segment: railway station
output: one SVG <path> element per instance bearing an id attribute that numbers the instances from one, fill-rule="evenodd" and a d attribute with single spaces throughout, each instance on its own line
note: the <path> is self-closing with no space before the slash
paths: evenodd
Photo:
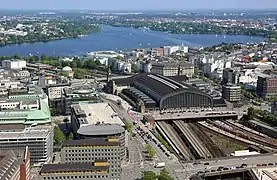
<path id="1" fill-rule="evenodd" d="M 174 112 L 178 111 L 180 112 L 185 111 L 189 109 L 198 109 L 199 111 L 202 109 L 225 108 L 227 107 L 223 99 L 214 99 L 209 95 L 205 93 L 194 87 L 184 83 L 184 81 L 179 80 L 183 78 L 178 77 L 178 81 L 174 79 L 177 77 L 166 77 L 161 75 L 144 73 L 137 75 L 124 79 L 117 79 L 109 81 L 107 85 L 109 90 L 113 94 L 117 94 L 132 104 L 136 106 L 137 110 L 141 112 L 147 112 L 155 110 L 162 112 Z"/>

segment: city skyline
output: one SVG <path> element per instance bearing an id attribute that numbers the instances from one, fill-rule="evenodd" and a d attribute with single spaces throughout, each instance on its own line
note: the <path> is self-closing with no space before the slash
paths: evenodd
<path id="1" fill-rule="evenodd" d="M 107 10 L 115 11 L 138 10 L 207 10 L 242 9 L 244 10 L 249 9 L 260 9 L 258 10 L 267 9 L 277 9 L 277 1 L 271 0 L 262 0 L 264 1 L 256 0 L 235 0 L 229 1 L 215 0 L 211 0 L 207 2 L 206 0 L 196 0 L 192 1 L 184 0 L 173 0 L 169 1 L 163 0 L 142 0 L 137 3 L 137 1 L 118 0 L 116 1 L 105 0 L 94 2 L 90 0 L 82 0 L 82 2 L 74 0 L 62 0 L 56 1 L 54 0 L 42 1 L 38 4 L 36 0 L 25 0 L 23 1 L 13 0 L 5 1 L 1 3 L 1 9 L 12 10 L 70 10 L 82 10 L 109 11 Z"/>

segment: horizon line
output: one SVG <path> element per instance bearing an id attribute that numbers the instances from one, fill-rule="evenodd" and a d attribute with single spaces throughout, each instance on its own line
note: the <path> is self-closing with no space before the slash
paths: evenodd
<path id="1" fill-rule="evenodd" d="M 254 11 L 273 11 L 277 10 L 277 8 L 201 8 L 197 9 L 193 8 L 183 9 L 125 9 L 121 10 L 109 9 L 87 9 L 83 8 L 71 9 L 72 8 L 66 9 L 53 8 L 37 9 L 18 9 L 4 8 L 0 8 L 0 11 L 87 11 L 94 12 L 92 11 L 99 12 L 146 12 L 151 11 L 158 12 L 162 12 L 166 11 L 169 12 L 188 11 L 192 12 L 195 11 L 245 11 L 249 10 Z"/>

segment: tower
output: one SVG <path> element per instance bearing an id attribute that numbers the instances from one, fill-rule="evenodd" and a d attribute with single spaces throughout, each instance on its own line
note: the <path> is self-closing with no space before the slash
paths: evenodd
<path id="1" fill-rule="evenodd" d="M 107 85 L 110 80 L 111 70 L 112 69 L 108 68 L 107 73 Z"/>

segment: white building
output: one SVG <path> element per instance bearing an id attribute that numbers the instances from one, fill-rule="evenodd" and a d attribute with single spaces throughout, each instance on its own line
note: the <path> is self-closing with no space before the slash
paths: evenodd
<path id="1" fill-rule="evenodd" d="M 121 72 L 126 72 L 130 73 L 131 71 L 131 65 L 132 67 L 131 63 L 125 62 L 117 61 L 117 70 Z"/>
<path id="2" fill-rule="evenodd" d="M 8 70 L 20 70 L 24 68 L 26 68 L 26 61 L 22 60 L 3 60 L 2 63 L 2 68 Z"/>
<path id="3" fill-rule="evenodd" d="M 31 155 L 30 160 L 31 158 L 31 163 L 43 163 L 50 162 L 51 159 L 53 154 L 53 130 L 52 126 L 48 126 L 44 125 L 46 126 L 33 126 L 26 128 L 22 127 L 12 131 L 4 131 L 0 132 L 0 150 L 12 150 L 20 148 L 26 148 L 27 145 L 28 147 Z"/>
<path id="4" fill-rule="evenodd" d="M 53 99 L 57 99 L 62 98 L 63 93 L 65 88 L 69 88 L 70 86 L 70 84 L 57 84 L 53 85 L 48 85 L 46 89 L 47 89 L 47 94 L 50 100 Z"/>

